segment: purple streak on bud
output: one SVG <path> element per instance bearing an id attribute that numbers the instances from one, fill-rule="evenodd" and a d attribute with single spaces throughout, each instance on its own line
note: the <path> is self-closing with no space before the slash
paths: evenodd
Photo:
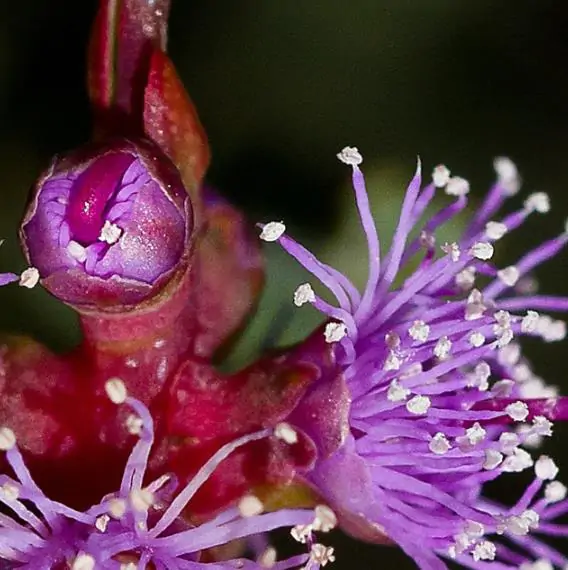
<path id="1" fill-rule="evenodd" d="M 91 146 L 56 160 L 37 183 L 21 228 L 21 240 L 27 259 L 39 270 L 44 286 L 59 299 L 74 305 L 101 308 L 116 305 L 129 305 L 141 302 L 161 290 L 178 270 L 186 267 L 193 224 L 191 204 L 176 170 L 158 148 L 146 141 L 118 140 L 104 146 Z"/>

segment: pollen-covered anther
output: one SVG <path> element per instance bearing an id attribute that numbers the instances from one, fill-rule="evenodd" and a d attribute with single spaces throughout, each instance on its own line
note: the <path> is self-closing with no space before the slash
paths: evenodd
<path id="1" fill-rule="evenodd" d="M 420 320 L 416 320 L 409 329 L 408 332 L 412 339 L 416 341 L 421 343 L 425 342 L 428 338 L 430 331 L 430 327 L 424 321 Z"/>
<path id="2" fill-rule="evenodd" d="M 399 370 L 402 364 L 402 360 L 395 352 L 391 350 L 388 354 L 383 365 L 383 370 L 387 371 L 394 370 Z"/>
<path id="3" fill-rule="evenodd" d="M 431 452 L 437 455 L 444 455 L 451 449 L 451 445 L 447 438 L 445 434 L 438 432 L 433 437 L 430 442 L 428 446 Z"/>
<path id="4" fill-rule="evenodd" d="M 84 263 L 87 258 L 87 254 L 86 250 L 82 245 L 72 239 L 67 245 L 66 249 L 70 256 L 80 263 Z"/>
<path id="5" fill-rule="evenodd" d="M 522 449 L 518 448 L 513 451 L 515 452 L 504 459 L 502 466 L 502 470 L 505 472 L 521 472 L 533 466 L 534 462 L 530 454 L 526 451 Z"/>
<path id="6" fill-rule="evenodd" d="M 505 432 L 500 435 L 498 440 L 501 450 L 504 454 L 509 455 L 513 454 L 519 445 L 520 441 L 519 436 L 515 433 L 509 432 Z"/>
<path id="7" fill-rule="evenodd" d="M 497 276 L 503 283 L 509 287 L 513 287 L 518 281 L 520 274 L 518 268 L 514 266 L 509 266 L 497 272 Z"/>
<path id="8" fill-rule="evenodd" d="M 546 501 L 550 504 L 559 502 L 564 500 L 568 494 L 568 490 L 565 485 L 558 481 L 552 481 L 546 485 L 544 492 L 544 496 Z"/>
<path id="9" fill-rule="evenodd" d="M 484 302 L 483 296 L 481 292 L 477 289 L 473 289 L 469 295 L 466 302 L 465 313 L 464 318 L 469 321 L 472 320 L 476 320 L 482 317 L 487 308 Z"/>
<path id="10" fill-rule="evenodd" d="M 263 226 L 260 235 L 260 239 L 267 242 L 272 242 L 276 241 L 285 233 L 286 227 L 284 223 L 281 221 L 279 222 L 269 222 Z"/>
<path id="11" fill-rule="evenodd" d="M 486 449 L 484 452 L 484 460 L 482 466 L 484 470 L 492 470 L 499 466 L 503 461 L 504 457 L 503 454 L 496 450 L 492 449 Z"/>
<path id="12" fill-rule="evenodd" d="M 312 287 L 309 283 L 306 283 L 299 285 L 294 294 L 294 303 L 298 308 L 307 303 L 313 303 L 316 299 L 314 291 Z"/>
<path id="13" fill-rule="evenodd" d="M 495 544 L 489 541 L 482 541 L 476 544 L 472 552 L 473 559 L 477 562 L 481 560 L 494 560 L 496 555 L 496 548 Z"/>
<path id="14" fill-rule="evenodd" d="M 330 344 L 338 342 L 342 340 L 347 334 L 347 328 L 345 324 L 340 322 L 330 322 L 325 326 L 324 333 L 325 341 Z"/>
<path id="15" fill-rule="evenodd" d="M 469 342 L 472 347 L 477 348 L 481 347 L 485 342 L 486 340 L 485 336 L 482 333 L 476 332 L 472 333 L 471 333 L 468 339 Z"/>
<path id="16" fill-rule="evenodd" d="M 475 284 L 476 269 L 472 266 L 470 266 L 457 273 L 455 279 L 456 286 L 463 291 L 468 291 L 472 289 Z"/>
<path id="17" fill-rule="evenodd" d="M 108 397 L 113 403 L 118 405 L 122 404 L 126 401 L 128 394 L 124 382 L 119 378 L 114 377 L 108 380 L 105 384 L 105 391 Z"/>
<path id="18" fill-rule="evenodd" d="M 344 163 L 351 166 L 356 166 L 361 164 L 363 160 L 362 156 L 358 149 L 359 148 L 346 146 L 336 155 L 339 160 Z"/>
<path id="19" fill-rule="evenodd" d="M 21 273 L 19 281 L 19 285 L 26 288 L 31 289 L 35 287 L 39 281 L 40 275 L 38 269 L 34 267 L 29 267 Z"/>
<path id="20" fill-rule="evenodd" d="M 96 529 L 103 533 L 106 532 L 110 518 L 107 514 L 103 514 L 96 518 L 95 525 Z"/>
<path id="21" fill-rule="evenodd" d="M 258 563 L 261 567 L 269 569 L 273 567 L 276 563 L 277 559 L 277 550 L 272 546 L 268 546 L 260 555 L 257 560 Z"/>
<path id="22" fill-rule="evenodd" d="M 507 227 L 504 223 L 500 222 L 492 221 L 486 222 L 485 230 L 485 234 L 487 238 L 495 242 L 505 236 L 508 231 Z"/>
<path id="23" fill-rule="evenodd" d="M 485 391 L 489 388 L 488 380 L 491 374 L 491 368 L 486 362 L 482 361 L 477 364 L 472 372 L 468 373 L 467 378 L 468 381 L 467 384 L 468 387 L 477 387 L 479 391 Z"/>
<path id="24" fill-rule="evenodd" d="M 464 528 L 464 533 L 468 536 L 472 538 L 481 538 L 485 534 L 486 530 L 484 525 L 475 521 L 468 520 Z"/>
<path id="25" fill-rule="evenodd" d="M 387 399 L 392 402 L 398 402 L 406 400 L 410 394 L 410 390 L 406 388 L 401 385 L 398 379 L 393 379 L 390 384 L 387 390 Z"/>
<path id="26" fill-rule="evenodd" d="M 535 473 L 538 478 L 542 480 L 551 480 L 555 479 L 558 474 L 559 470 L 555 463 L 553 459 L 548 456 L 543 455 L 536 461 L 535 466 Z"/>
<path id="27" fill-rule="evenodd" d="M 14 501 L 18 500 L 20 495 L 20 488 L 12 482 L 8 481 L 1 485 L 0 486 L 0 496 L 4 497 L 4 498 L 9 500 Z"/>
<path id="28" fill-rule="evenodd" d="M 290 532 L 293 539 L 300 543 L 305 544 L 308 540 L 312 534 L 313 528 L 314 527 L 310 524 L 306 525 L 297 525 L 292 528 Z"/>
<path id="29" fill-rule="evenodd" d="M 488 242 L 475 242 L 471 247 L 469 251 L 470 255 L 477 259 L 481 260 L 486 261 L 492 258 L 494 253 L 494 248 L 492 244 Z"/>
<path id="30" fill-rule="evenodd" d="M 406 409 L 411 413 L 415 415 L 426 415 L 431 405 L 431 401 L 429 397 L 420 395 L 416 395 L 406 403 Z"/>
<path id="31" fill-rule="evenodd" d="M 445 189 L 445 194 L 453 196 L 464 196 L 468 194 L 470 190 L 469 182 L 465 179 L 460 177 L 451 177 L 448 182 Z"/>
<path id="32" fill-rule="evenodd" d="M 280 422 L 275 426 L 274 433 L 275 437 L 281 440 L 290 445 L 292 445 L 298 442 L 298 434 L 296 430 L 288 423 L 284 422 Z"/>
<path id="33" fill-rule="evenodd" d="M 138 570 L 138 566 L 135 562 L 129 561 L 131 562 L 121 563 L 120 568 L 120 570 Z"/>
<path id="34" fill-rule="evenodd" d="M 508 517 L 505 521 L 506 530 L 517 536 L 523 536 L 528 534 L 534 528 L 538 527 L 539 517 L 538 513 L 532 510 L 526 510 L 520 515 L 515 515 Z"/>
<path id="35" fill-rule="evenodd" d="M 313 525 L 313 530 L 323 532 L 329 532 L 335 528 L 338 524 L 338 520 L 336 515 L 332 509 L 326 505 L 317 505 L 314 510 L 315 515 Z"/>
<path id="36" fill-rule="evenodd" d="M 130 414 L 127 418 L 125 423 L 127 431 L 132 435 L 138 435 L 142 432 L 143 424 L 142 419 L 134 414 Z"/>
<path id="37" fill-rule="evenodd" d="M 498 157 L 494 159 L 494 168 L 496 172 L 498 182 L 508 196 L 515 195 L 519 191 L 521 184 L 521 180 L 516 166 L 512 160 L 507 157 Z"/>
<path id="38" fill-rule="evenodd" d="M 114 498 L 109 501 L 108 505 L 108 509 L 107 511 L 109 515 L 116 519 L 122 518 L 126 512 L 127 506 L 126 501 L 118 498 Z"/>
<path id="39" fill-rule="evenodd" d="M 521 333 L 534 333 L 537 329 L 539 318 L 539 313 L 532 310 L 528 310 L 526 316 L 523 317 L 521 323 Z"/>
<path id="40" fill-rule="evenodd" d="M 540 213 L 542 214 L 550 212 L 550 200 L 548 194 L 542 192 L 538 192 L 532 194 L 528 196 L 524 203 L 525 210 L 529 213 L 534 212 Z"/>
<path id="41" fill-rule="evenodd" d="M 505 410 L 508 415 L 512 419 L 517 422 L 521 422 L 525 420 L 529 415 L 529 411 L 528 407 L 526 403 L 521 401 L 517 401 L 506 406 Z"/>
<path id="42" fill-rule="evenodd" d="M 458 244 L 455 242 L 450 243 L 446 242 L 441 246 L 441 250 L 449 256 L 453 262 L 458 262 L 461 255 L 461 251 Z"/>
<path id="43" fill-rule="evenodd" d="M 531 430 L 535 433 L 540 436 L 549 437 L 553 435 L 553 423 L 544 416 L 534 416 Z"/>
<path id="44" fill-rule="evenodd" d="M 96 561 L 92 555 L 85 553 L 79 553 L 72 562 L 71 566 L 71 570 L 94 570 Z"/>
<path id="45" fill-rule="evenodd" d="M 312 545 L 310 553 L 310 560 L 318 564 L 323 567 L 330 563 L 335 561 L 334 551 L 334 547 L 328 547 L 320 543 L 316 543 Z"/>
<path id="46" fill-rule="evenodd" d="M 15 434 L 12 429 L 5 426 L 0 427 L 0 451 L 8 451 L 14 448 L 16 444 L 16 438 Z"/>
<path id="47" fill-rule="evenodd" d="M 154 495 L 150 490 L 144 488 L 142 489 L 136 489 L 131 491 L 129 497 L 132 508 L 137 511 L 142 512 L 147 512 L 154 504 L 155 500 Z"/>
<path id="48" fill-rule="evenodd" d="M 447 185 L 450 179 L 451 172 L 445 165 L 441 164 L 433 169 L 432 175 L 432 179 L 434 186 L 438 188 L 442 188 Z"/>
<path id="49" fill-rule="evenodd" d="M 123 230 L 117 225 L 113 223 L 108 220 L 106 220 L 101 230 L 99 237 L 99 241 L 104 242 L 110 245 L 115 244 L 120 238 L 122 234 Z"/>
<path id="50" fill-rule="evenodd" d="M 247 495 L 242 497 L 238 504 L 238 508 L 240 513 L 242 517 L 252 517 L 261 514 L 264 510 L 264 505 L 257 496 L 251 495 Z"/>
<path id="51" fill-rule="evenodd" d="M 440 360 L 446 360 L 449 358 L 452 346 L 452 341 L 446 336 L 442 336 L 437 342 L 435 346 L 433 351 L 435 356 Z"/>

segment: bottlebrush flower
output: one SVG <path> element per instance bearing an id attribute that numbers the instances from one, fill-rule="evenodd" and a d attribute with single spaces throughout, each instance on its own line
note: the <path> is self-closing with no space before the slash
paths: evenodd
<path id="1" fill-rule="evenodd" d="M 39 270 L 43 285 L 58 298 L 75 306 L 98 307 L 135 304 L 154 295 L 173 279 L 177 271 L 187 266 L 193 227 L 191 204 L 177 170 L 155 145 L 146 141 L 117 140 L 103 145 L 92 145 L 55 160 L 37 183 L 21 227 L 21 243 L 30 264 Z"/>
<path id="2" fill-rule="evenodd" d="M 356 199 L 369 250 L 369 277 L 364 291 L 360 293 L 343 274 L 323 263 L 285 234 L 282 222 L 264 225 L 261 238 L 277 242 L 334 294 L 338 305 L 331 305 L 319 297 L 308 282 L 299 286 L 293 300 L 298 307 L 308 302 L 330 319 L 323 330 L 325 341 L 334 348 L 337 378 L 328 373 L 312 396 L 291 415 L 289 421 L 317 438 L 329 428 L 329 390 L 340 378 L 350 404 L 344 438 L 335 449 L 320 450 L 320 459 L 307 479 L 339 514 L 343 527 L 354 534 L 379 541 L 383 536 L 399 544 L 422 570 L 446 569 L 443 558 L 452 558 L 469 568 L 566 568 L 568 558 L 546 544 L 539 536 L 568 536 L 568 528 L 553 521 L 568 511 L 565 486 L 555 480 L 558 470 L 551 458 L 542 456 L 536 462 L 524 448 L 536 438 L 551 435 L 553 418 L 568 418 L 566 400 L 556 398 L 532 372 L 515 339 L 526 334 L 550 342 L 565 338 L 565 324 L 539 312 L 568 310 L 568 299 L 536 294 L 526 288 L 531 270 L 558 253 L 568 240 L 567 231 L 527 253 L 514 265 L 498 267 L 491 260 L 498 240 L 519 227 L 533 212 L 545 213 L 551 207 L 544 193 L 529 195 L 521 209 L 501 218 L 497 217 L 501 204 L 519 190 L 519 177 L 511 160 L 496 159 L 498 179 L 457 242 L 436 245 L 435 230 L 466 207 L 469 184 L 440 165 L 433 172 L 433 182 L 422 188 L 420 163 L 407 191 L 389 253 L 381 260 L 379 238 L 370 212 L 358 149 L 346 147 L 337 157 L 352 168 Z M 483 496 L 484 483 L 534 467 L 535 477 L 518 502 L 509 508 Z M 440 187 L 455 200 L 421 224 L 425 212 Z M 318 401 L 327 408 L 325 420 L 318 419 Z M 336 423 L 345 422 L 339 409 Z"/>
<path id="3" fill-rule="evenodd" d="M 271 430 L 262 430 L 239 438 L 221 447 L 177 494 L 173 493 L 176 483 L 174 478 L 165 475 L 147 484 L 145 478 L 148 459 L 154 441 L 153 422 L 148 410 L 141 402 L 128 396 L 124 384 L 114 378 L 105 385 L 109 398 L 116 404 L 125 404 L 132 410 L 125 427 L 130 433 L 139 437 L 127 461 L 119 490 L 85 511 L 81 512 L 46 497 L 35 483 L 18 449 L 14 432 L 6 426 L 0 428 L 0 450 L 4 451 L 15 476 L 0 475 L 0 503 L 4 508 L 0 518 L 0 562 L 12 563 L 19 568 L 54 570 L 69 568 L 73 570 L 130 570 L 152 568 L 174 570 L 208 568 L 208 564 L 200 562 L 202 551 L 242 538 L 250 537 L 281 527 L 296 527 L 327 531 L 333 526 L 321 524 L 329 519 L 329 515 L 322 519 L 322 507 L 313 511 L 300 509 L 263 513 L 262 503 L 253 496 L 244 497 L 237 506 L 224 511 L 199 526 L 193 526 L 183 519 L 183 511 L 187 503 L 216 469 L 232 452 L 248 442 L 273 436 Z M 240 559 L 216 563 L 215 568 L 264 568 L 268 562 L 276 569 L 282 570 L 308 562 L 311 569 L 333 559 L 333 551 L 315 543 L 310 543 L 311 553 L 276 562 L 273 548 L 258 562 Z"/>

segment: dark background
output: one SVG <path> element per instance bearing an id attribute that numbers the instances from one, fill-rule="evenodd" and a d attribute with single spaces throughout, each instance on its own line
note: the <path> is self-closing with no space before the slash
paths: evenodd
<path id="1" fill-rule="evenodd" d="M 335 153 L 348 143 L 363 150 L 379 220 L 390 230 L 400 196 L 420 154 L 427 171 L 440 161 L 472 182 L 474 202 L 492 180 L 492 158 L 503 153 L 513 158 L 522 170 L 526 191 L 543 190 L 551 194 L 553 210 L 545 219 L 534 219 L 507 244 L 507 259 L 562 229 L 568 206 L 566 194 L 567 112 L 568 3 L 557 1 L 351 0 L 265 2 L 261 0 L 217 1 L 173 0 L 170 51 L 195 102 L 210 138 L 214 157 L 209 180 L 249 213 L 252 220 L 285 219 L 295 232 L 333 260 L 334 252 L 355 273 L 365 270 L 364 250 L 348 237 L 356 230 L 344 169 L 336 162 Z M 5 0 L 0 23 L 0 234 L 7 240 L 0 251 L 0 269 L 20 270 L 25 266 L 18 252 L 16 229 L 30 184 L 54 153 L 74 147 L 89 137 L 90 120 L 84 85 L 84 51 L 96 4 L 95 0 Z M 27 332 L 61 349 L 78 339 L 73 316 L 38 290 L 29 292 L 13 286 L 0 292 L 0 325 L 5 329 Z M 263 319 L 297 283 L 295 270 L 270 249 L 269 304 L 265 304 L 245 352 L 268 335 Z M 357 565 L 386 568 L 411 566 L 396 549 L 377 549 L 339 541 L 337 569 Z M 564 347 L 535 344 L 527 347 L 536 369 L 552 383 L 566 388 Z M 567 254 L 538 271 L 543 290 L 559 294 L 567 292 Z M 568 465 L 564 444 L 568 430 L 557 429 L 556 451 L 559 465 Z M 293 328 L 297 332 L 310 325 L 308 316 Z"/>

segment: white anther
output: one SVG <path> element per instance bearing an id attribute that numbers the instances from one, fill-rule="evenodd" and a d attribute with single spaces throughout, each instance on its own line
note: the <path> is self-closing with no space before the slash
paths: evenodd
<path id="1" fill-rule="evenodd" d="M 505 432 L 500 435 L 499 440 L 500 448 L 503 453 L 507 455 L 514 454 L 520 442 L 519 436 L 515 433 L 509 432 Z"/>
<path id="2" fill-rule="evenodd" d="M 429 397 L 420 395 L 416 395 L 406 403 L 406 409 L 411 413 L 417 415 L 423 415 L 427 413 L 431 405 L 431 401 Z"/>
<path id="3" fill-rule="evenodd" d="M 553 459 L 548 456 L 543 455 L 536 461 L 535 466 L 535 473 L 538 478 L 544 480 L 551 480 L 555 479 L 558 474 L 559 470 L 555 463 Z"/>
<path id="4" fill-rule="evenodd" d="M 503 222 L 488 221 L 485 227 L 485 234 L 487 238 L 493 241 L 496 241 L 502 238 L 508 232 L 508 228 Z"/>
<path id="5" fill-rule="evenodd" d="M 291 529 L 290 534 L 296 541 L 300 543 L 305 544 L 312 533 L 313 528 L 312 525 L 296 525 Z"/>
<path id="6" fill-rule="evenodd" d="M 455 275 L 455 282 L 457 287 L 463 291 L 468 291 L 474 287 L 476 271 L 475 267 L 467 267 Z"/>
<path id="7" fill-rule="evenodd" d="M 142 432 L 143 424 L 142 419 L 134 414 L 130 414 L 127 418 L 125 424 L 128 432 L 132 435 L 138 435 Z"/>
<path id="8" fill-rule="evenodd" d="M 95 558 L 91 555 L 84 553 L 79 553 L 72 562 L 71 566 L 71 570 L 93 570 L 95 567 Z"/>
<path id="9" fill-rule="evenodd" d="M 333 547 L 326 547 L 324 544 L 316 543 L 312 545 L 310 553 L 310 560 L 315 563 L 323 567 L 328 564 L 335 561 L 334 551 Z"/>
<path id="10" fill-rule="evenodd" d="M 387 399 L 392 402 L 397 402 L 406 400 L 410 394 L 410 390 L 403 387 L 397 379 L 393 379 L 391 382 L 387 391 Z"/>
<path id="11" fill-rule="evenodd" d="M 484 456 L 483 469 L 488 470 L 492 470 L 499 466 L 503 461 L 503 455 L 499 451 L 492 449 L 486 449 L 484 452 Z"/>
<path id="12" fill-rule="evenodd" d="M 279 422 L 275 427 L 274 431 L 274 435 L 279 439 L 290 445 L 297 443 L 298 439 L 298 434 L 296 430 L 289 424 L 285 422 Z"/>
<path id="13" fill-rule="evenodd" d="M 485 362 L 481 360 L 475 367 L 473 372 L 467 374 L 468 384 L 467 382 L 468 387 L 477 387 L 479 391 L 487 391 L 489 386 L 488 381 L 491 374 L 491 370 L 489 365 Z"/>
<path id="14" fill-rule="evenodd" d="M 126 511 L 127 506 L 125 500 L 118 498 L 114 498 L 109 501 L 108 506 L 108 512 L 113 518 L 118 519 L 122 518 Z"/>
<path id="15" fill-rule="evenodd" d="M 507 518 L 505 522 L 507 530 L 513 534 L 519 536 L 524 536 L 528 534 L 531 529 L 538 527 L 539 519 L 539 515 L 533 510 L 525 510 L 521 515 L 514 515 Z"/>
<path id="16" fill-rule="evenodd" d="M 409 364 L 399 375 L 399 380 L 403 380 L 417 375 L 423 372 L 423 367 L 421 362 L 415 362 Z"/>
<path id="17" fill-rule="evenodd" d="M 256 496 L 252 495 L 245 496 L 239 501 L 238 506 L 239 511 L 242 517 L 252 517 L 261 514 L 264 510 L 264 506 L 262 502 Z"/>
<path id="18" fill-rule="evenodd" d="M 450 171 L 445 165 L 441 164 L 434 168 L 432 174 L 432 178 L 434 185 L 438 188 L 442 188 L 447 185 L 450 179 Z"/>
<path id="19" fill-rule="evenodd" d="M 527 418 L 529 414 L 529 410 L 527 404 L 521 401 L 517 401 L 506 406 L 505 410 L 509 417 L 515 421 L 519 422 L 523 421 Z"/>
<path id="20" fill-rule="evenodd" d="M 531 333 L 536 332 L 540 316 L 538 312 L 532 310 L 528 310 L 526 316 L 522 318 L 521 325 L 521 332 L 526 333 Z"/>
<path id="21" fill-rule="evenodd" d="M 336 155 L 339 160 L 344 163 L 351 166 L 355 166 L 361 164 L 363 160 L 363 158 L 359 151 L 356 147 L 352 147 L 346 146 Z"/>
<path id="22" fill-rule="evenodd" d="M 553 435 L 552 429 L 553 423 L 544 416 L 536 416 L 533 418 L 533 422 L 531 430 L 532 431 L 540 436 L 549 437 Z"/>
<path id="23" fill-rule="evenodd" d="M 494 253 L 494 248 L 492 244 L 488 242 L 476 242 L 469 250 L 470 255 L 478 259 L 485 261 L 491 259 Z"/>
<path id="24" fill-rule="evenodd" d="M 81 263 L 86 262 L 87 256 L 86 249 L 82 245 L 75 241 L 71 240 L 68 244 L 66 249 L 69 254 L 77 261 Z"/>
<path id="25" fill-rule="evenodd" d="M 498 350 L 497 357 L 498 363 L 504 366 L 512 367 L 517 364 L 521 355 L 520 344 L 512 343 Z"/>
<path id="26" fill-rule="evenodd" d="M 475 333 L 470 334 L 468 340 L 472 347 L 477 348 L 481 347 L 484 343 L 485 343 L 486 339 L 484 335 L 478 332 L 473 332 Z"/>
<path id="27" fill-rule="evenodd" d="M 522 449 L 518 448 L 510 456 L 506 457 L 502 464 L 502 468 L 504 472 L 521 472 L 524 470 L 533 466 L 534 462 L 532 458 L 529 453 Z"/>
<path id="28" fill-rule="evenodd" d="M 146 489 L 136 489 L 131 491 L 129 496 L 131 504 L 134 510 L 141 512 L 147 512 L 154 503 L 154 494 L 150 490 Z"/>
<path id="29" fill-rule="evenodd" d="M 16 444 L 16 438 L 15 434 L 12 429 L 5 426 L 0 427 L 0 451 L 8 451 L 14 448 Z"/>
<path id="30" fill-rule="evenodd" d="M 8 481 L 1 485 L 0 486 L 0 496 L 6 499 L 11 501 L 15 501 L 19 499 L 20 493 L 20 488 L 12 482 Z"/>
<path id="31" fill-rule="evenodd" d="M 441 246 L 441 250 L 448 255 L 449 255 L 452 261 L 455 262 L 459 261 L 461 253 L 459 246 L 456 242 L 449 243 L 447 242 Z"/>
<path id="32" fill-rule="evenodd" d="M 329 344 L 338 342 L 342 340 L 347 334 L 347 328 L 345 324 L 340 322 L 331 322 L 326 325 L 324 330 L 324 334 L 325 340 Z"/>
<path id="33" fill-rule="evenodd" d="M 448 440 L 444 433 L 438 432 L 434 436 L 429 443 L 429 448 L 431 452 L 437 455 L 444 455 L 451 449 L 451 445 Z"/>
<path id="34" fill-rule="evenodd" d="M 477 562 L 481 560 L 494 560 L 496 555 L 496 547 L 492 542 L 488 541 L 482 541 L 476 544 L 472 552 L 473 559 Z"/>
<path id="35" fill-rule="evenodd" d="M 271 569 L 276 564 L 277 558 L 277 551 L 273 546 L 269 546 L 262 552 L 257 561 L 259 565 L 263 568 Z"/>
<path id="36" fill-rule="evenodd" d="M 325 505 L 317 505 L 315 508 L 315 516 L 313 524 L 313 528 L 315 531 L 328 532 L 332 530 L 337 526 L 338 520 L 336 515 L 332 509 Z"/>
<path id="37" fill-rule="evenodd" d="M 267 242 L 272 242 L 276 241 L 285 233 L 286 227 L 284 223 L 281 221 L 279 222 L 270 222 L 264 225 L 260 234 L 260 239 Z"/>
<path id="38" fill-rule="evenodd" d="M 515 266 L 509 266 L 497 272 L 497 276 L 503 283 L 509 287 L 513 287 L 517 283 L 520 276 L 519 269 Z"/>
<path id="39" fill-rule="evenodd" d="M 401 360 L 392 350 L 387 356 L 384 363 L 383 368 L 386 371 L 395 370 L 399 370 L 402 364 Z"/>
<path id="40" fill-rule="evenodd" d="M 450 356 L 450 352 L 452 347 L 452 341 L 446 336 L 442 336 L 437 342 L 433 350 L 434 354 L 438 359 L 442 360 L 446 360 Z"/>
<path id="41" fill-rule="evenodd" d="M 539 559 L 534 562 L 524 562 L 519 566 L 519 570 L 554 570 L 554 566 L 553 566 L 552 562 L 546 559 Z M 568 570 L 565 565 L 562 570 Z"/>
<path id="42" fill-rule="evenodd" d="M 515 195 L 519 191 L 521 184 L 521 180 L 516 166 L 511 159 L 504 157 L 498 157 L 494 159 L 494 168 L 496 172 L 498 182 L 508 196 Z"/>
<path id="43" fill-rule="evenodd" d="M 474 425 L 466 430 L 466 437 L 471 445 L 476 445 L 485 439 L 486 435 L 486 431 L 477 421 Z"/>
<path id="44" fill-rule="evenodd" d="M 483 296 L 481 292 L 477 289 L 473 289 L 470 293 L 466 301 L 465 314 L 464 316 L 467 321 L 476 320 L 482 317 L 484 313 L 487 308 L 484 302 Z"/>
<path id="45" fill-rule="evenodd" d="M 465 525 L 464 530 L 465 534 L 471 538 L 481 538 L 485 533 L 485 526 L 482 524 L 475 521 L 468 520 Z"/>
<path id="46" fill-rule="evenodd" d="M 309 283 L 304 283 L 299 286 L 296 290 L 294 294 L 294 303 L 298 308 L 307 303 L 311 303 L 315 302 L 315 294 L 313 289 Z"/>
<path id="47" fill-rule="evenodd" d="M 449 179 L 449 180 L 445 189 L 445 193 L 448 195 L 456 196 L 460 197 L 468 194 L 470 190 L 469 182 L 465 179 L 460 177 L 453 177 Z"/>
<path id="48" fill-rule="evenodd" d="M 430 327 L 424 321 L 420 320 L 416 320 L 408 330 L 409 334 L 413 340 L 423 343 L 427 340 L 430 332 Z"/>
<path id="49" fill-rule="evenodd" d="M 105 391 L 109 399 L 115 404 L 123 404 L 128 396 L 125 384 L 121 379 L 116 377 L 108 380 L 105 384 Z"/>
<path id="50" fill-rule="evenodd" d="M 40 279 L 40 275 L 38 269 L 34 267 L 29 267 L 21 273 L 19 281 L 19 285 L 26 288 L 31 289 L 36 286 Z"/>
<path id="51" fill-rule="evenodd" d="M 550 212 L 550 200 L 548 194 L 542 192 L 538 192 L 532 194 L 528 196 L 524 203 L 525 210 L 530 213 L 535 212 L 543 214 Z"/>
<path id="52" fill-rule="evenodd" d="M 99 531 L 103 533 L 106 532 L 107 527 L 110 520 L 110 518 L 107 514 L 103 514 L 96 518 L 95 522 L 95 526 Z"/>
<path id="53" fill-rule="evenodd" d="M 101 230 L 99 237 L 99 241 L 104 242 L 110 245 L 115 244 L 120 238 L 122 234 L 123 230 L 117 225 L 113 223 L 108 220 L 106 220 Z"/>
<path id="54" fill-rule="evenodd" d="M 564 500 L 568 494 L 568 490 L 565 485 L 558 481 L 552 481 L 546 485 L 544 492 L 545 500 L 549 503 L 556 503 Z"/>
<path id="55" fill-rule="evenodd" d="M 510 397 L 513 392 L 515 386 L 515 382 L 511 380 L 507 379 L 502 379 L 494 383 L 491 389 L 491 393 L 496 397 L 501 398 L 506 398 Z"/>

